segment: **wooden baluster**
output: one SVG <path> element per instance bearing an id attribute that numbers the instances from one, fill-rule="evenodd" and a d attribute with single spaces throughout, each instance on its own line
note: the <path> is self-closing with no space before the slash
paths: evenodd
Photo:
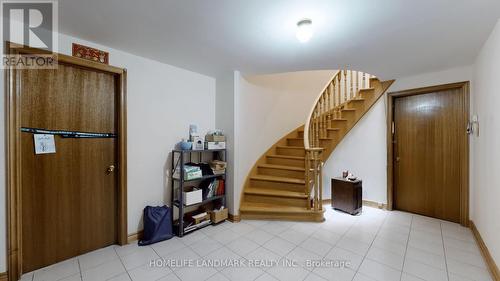
<path id="1" fill-rule="evenodd" d="M 347 101 L 347 93 L 348 95 L 347 86 L 347 71 L 345 68 L 343 73 L 344 83 L 344 99 L 341 103 L 341 104 Z"/>
<path id="2" fill-rule="evenodd" d="M 338 113 L 338 109 L 341 103 L 341 94 L 342 96 L 341 89 L 341 74 L 339 73 L 337 82 L 338 86 L 337 97 L 337 104 L 335 112 L 336 115 L 335 118 L 339 118 Z"/>
<path id="3" fill-rule="evenodd" d="M 311 125 L 313 129 L 311 131 L 311 139 L 312 137 L 311 146 L 314 147 L 315 147 L 315 141 L 316 131 L 315 133 L 316 125 L 316 119 L 315 121 L 316 114 L 314 110 L 312 117 L 310 118 L 312 118 L 311 123 L 312 123 Z"/>
<path id="4" fill-rule="evenodd" d="M 356 87 L 355 94 L 356 92 L 356 97 L 358 96 L 359 90 L 360 89 L 359 86 L 359 71 L 356 71 Z"/>
<path id="5" fill-rule="evenodd" d="M 319 191 L 318 196 L 319 206 L 319 210 L 322 210 L 322 200 L 323 194 L 322 196 L 323 190 L 323 185 L 322 170 L 323 166 L 321 156 L 321 152 L 320 152 L 318 157 L 319 159 L 319 164 L 318 162 L 319 168 L 318 166 L 319 172 L 319 180 L 318 189 Z"/>
<path id="6" fill-rule="evenodd" d="M 333 82 L 329 84 L 329 92 L 328 99 L 329 103 L 328 108 L 327 128 L 329 128 L 331 124 L 332 115 L 333 103 L 332 97 L 333 95 Z"/>
<path id="7" fill-rule="evenodd" d="M 350 77 L 349 81 L 350 79 L 350 90 L 349 101 L 354 95 L 354 88 L 353 90 L 354 80 L 353 73 L 350 69 L 349 73 Z"/>
<path id="8" fill-rule="evenodd" d="M 335 79 L 333 79 L 332 88 L 332 110 L 331 108 L 332 113 L 331 113 L 332 115 L 330 119 L 330 124 L 328 124 L 328 127 L 331 128 L 332 126 L 332 119 L 336 118 L 335 117 L 335 110 L 336 102 L 335 98 L 337 86 L 335 83 Z"/>
<path id="9" fill-rule="evenodd" d="M 315 147 L 318 147 L 319 143 L 319 112 L 318 114 L 319 110 L 319 106 L 317 106 L 315 112 L 316 110 L 316 115 L 315 122 L 316 120 L 315 141 Z"/>
<path id="10" fill-rule="evenodd" d="M 317 177 L 316 160 L 316 156 L 317 152 L 315 150 L 314 153 L 313 167 L 314 171 L 314 198 L 313 200 L 314 210 L 317 211 L 317 193 L 316 189 L 317 185 Z"/>
<path id="11" fill-rule="evenodd" d="M 320 97 L 319 104 L 319 138 L 322 138 L 323 132 L 323 112 L 324 102 L 323 104 L 324 98 L 324 94 Z"/>
<path id="12" fill-rule="evenodd" d="M 321 118 L 323 118 L 321 112 L 321 99 L 324 97 L 322 96 L 321 96 L 318 101 L 318 141 L 320 137 L 321 139 L 321 135 L 322 123 L 321 125 L 322 121 Z"/>
<path id="13" fill-rule="evenodd" d="M 324 138 L 327 126 L 327 116 L 328 110 L 327 112 L 328 104 L 328 86 L 327 88 L 323 94 L 323 113 L 322 117 L 323 123 L 322 138 Z"/>
<path id="14" fill-rule="evenodd" d="M 363 89 L 364 89 L 368 88 L 366 86 L 366 73 L 363 73 L 362 76 L 363 81 L 362 79 L 362 85 Z"/>
<path id="15" fill-rule="evenodd" d="M 311 151 L 309 150 L 306 151 L 305 160 L 305 193 L 309 202 L 310 198 L 310 157 Z M 308 202 L 307 205 L 308 210 L 312 209 L 311 208 L 310 203 Z"/>

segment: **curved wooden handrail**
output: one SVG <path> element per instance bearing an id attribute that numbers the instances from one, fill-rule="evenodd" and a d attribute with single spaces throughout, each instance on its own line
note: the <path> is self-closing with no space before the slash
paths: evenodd
<path id="1" fill-rule="evenodd" d="M 312 117 L 313 113 L 314 115 L 315 108 L 324 93 L 332 82 L 336 79 L 337 75 L 339 75 L 340 71 L 337 71 L 325 86 L 316 99 L 313 106 L 310 111 L 304 128 L 304 144 L 305 148 L 308 149 L 310 148 L 309 140 L 310 139 L 305 137 L 309 135 L 309 128 Z"/>
<path id="2" fill-rule="evenodd" d="M 346 109 L 349 102 L 358 97 L 359 90 L 369 88 L 369 79 L 375 76 L 366 73 L 344 69 L 337 72 L 320 93 L 311 109 L 304 128 L 305 166 L 305 194 L 311 199 L 312 207 L 315 211 L 322 210 L 322 170 L 323 162 L 322 155 L 323 149 L 320 144 L 320 139 L 328 136 L 328 131 L 333 121 L 342 117 L 342 110 Z"/>

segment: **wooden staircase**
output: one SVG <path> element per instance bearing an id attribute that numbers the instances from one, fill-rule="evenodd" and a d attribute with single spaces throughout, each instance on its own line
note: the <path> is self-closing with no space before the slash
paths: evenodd
<path id="1" fill-rule="evenodd" d="M 311 184 L 311 178 L 305 174 L 307 165 L 306 148 L 304 141 L 304 125 L 287 134 L 277 142 L 259 158 L 247 177 L 242 194 L 240 209 L 241 218 L 246 219 L 313 221 L 324 221 L 322 208 L 317 206 L 313 207 L 314 202 L 311 197 L 309 187 L 306 183 L 306 177 Z M 323 148 L 321 155 L 322 161 L 326 160 L 346 135 L 387 90 L 394 81 L 380 81 L 376 78 L 370 78 L 366 88 L 357 87 L 357 93 L 350 98 L 344 100 L 339 96 L 335 105 L 335 97 L 333 97 L 333 106 L 326 107 L 311 118 L 309 128 L 315 128 L 316 123 L 321 130 L 309 130 L 309 135 L 316 134 L 316 136 L 310 136 L 309 141 L 318 143 L 314 146 Z M 346 89 L 343 95 L 347 96 L 347 78 L 344 78 L 345 85 L 341 83 L 334 87 Z M 336 84 L 331 82 L 324 90 L 330 94 L 336 92 L 331 88 Z M 338 72 L 332 81 L 340 80 Z M 326 101 L 321 102 L 321 95 L 318 104 L 327 105 Z M 327 102 L 332 101 L 331 96 Z M 343 91 L 339 90 L 339 95 Z"/>

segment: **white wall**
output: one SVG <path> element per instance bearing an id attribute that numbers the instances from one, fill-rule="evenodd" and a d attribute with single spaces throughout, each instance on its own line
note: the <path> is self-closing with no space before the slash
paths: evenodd
<path id="1" fill-rule="evenodd" d="M 235 83 L 235 72 L 228 72 L 226 73 L 222 73 L 217 76 L 216 83 L 216 127 L 223 130 L 226 137 L 227 160 L 228 164 L 226 174 L 227 172 L 226 185 L 225 184 L 227 206 L 230 214 L 237 214 L 237 208 L 234 204 L 235 197 L 239 196 L 234 193 L 234 186 L 235 172 L 237 168 L 234 164 L 235 154 L 235 148 L 237 144 L 235 137 L 235 90 L 234 91 Z"/>
<path id="2" fill-rule="evenodd" d="M 243 187 L 244 181 L 250 170 L 261 155 L 287 133 L 304 124 L 314 101 L 335 73 L 335 71 L 306 71 L 298 72 L 252 76 L 238 75 L 236 79 L 236 119 L 237 137 L 236 166 L 238 167 L 235 184 L 235 206 L 239 206 L 240 196 Z"/>
<path id="3" fill-rule="evenodd" d="M 330 181 L 332 177 L 340 176 L 343 170 L 348 170 L 363 180 L 363 199 L 380 203 L 387 203 L 387 95 L 384 95 L 358 123 L 341 142 L 325 164 L 324 169 L 324 177 L 323 179 L 325 184 L 324 193 L 325 198 L 329 198 L 331 194 Z M 473 78 L 471 66 L 466 66 L 435 72 L 422 74 L 409 77 L 405 77 L 395 78 L 396 82 L 391 86 L 388 92 L 436 85 L 464 81 L 469 81 Z M 386 79 L 395 79 L 388 76 Z"/>
<path id="4" fill-rule="evenodd" d="M 386 110 L 385 99 L 383 96 L 357 124 L 340 143 L 325 163 L 323 176 L 324 188 L 323 197 L 327 199 L 331 198 L 331 178 L 341 176 L 343 171 L 347 170 L 363 180 L 363 200 L 385 203 L 387 199 L 386 193 L 387 187 L 386 164 L 387 151 L 386 148 Z"/>
<path id="5" fill-rule="evenodd" d="M 473 195 L 473 211 L 472 218 L 497 265 L 500 264 L 500 239 L 498 239 L 500 231 L 500 205 L 498 204 L 500 196 L 500 148 L 500 117 L 498 113 L 500 105 L 499 85 L 500 71 L 500 20 L 482 49 L 476 61 L 475 67 L 474 102 L 472 114 L 478 114 L 480 127 L 478 136 L 472 138 L 472 143 L 474 174 L 472 179 Z"/>
<path id="6" fill-rule="evenodd" d="M 179 140 L 188 136 L 189 124 L 198 124 L 202 133 L 215 127 L 215 79 L 213 78 L 133 55 L 117 50 L 64 35 L 59 35 L 59 53 L 71 54 L 71 43 L 75 42 L 103 49 L 110 52 L 110 64 L 128 69 L 128 113 L 128 233 L 132 234 L 141 229 L 142 211 L 146 205 L 161 205 L 167 203 L 166 198 L 170 195 L 167 183 L 167 166 L 170 152 Z M 6 253 L 5 230 L 6 225 L 5 210 L 4 149 L 0 153 L 0 198 L 2 207 L 0 211 L 0 253 Z M 3 148 L 4 114 L 4 95 L 2 94 L 0 109 L 0 144 Z M 0 254 L 0 272 L 6 272 L 6 258 L 4 254 Z M 3 92 L 3 78 L 0 86 Z"/>
<path id="7" fill-rule="evenodd" d="M 239 197 L 245 178 L 257 159 L 273 144 L 284 135 L 304 123 L 304 119 L 322 88 L 334 72 L 330 71 L 312 71 L 256 76 L 236 76 L 235 81 L 235 109 L 235 122 L 236 132 L 235 140 L 239 147 L 235 150 L 236 158 L 236 167 L 238 171 L 235 176 L 234 206 L 237 210 L 239 203 Z M 363 179 L 363 199 L 381 203 L 387 203 L 387 152 L 386 145 L 387 119 L 386 115 L 387 103 L 384 95 L 358 123 L 341 142 L 334 152 L 326 162 L 324 168 L 324 198 L 330 198 L 330 178 L 341 175 L 342 170 L 348 170 Z M 395 82 L 388 91 L 394 91 L 464 81 L 471 81 L 473 70 L 471 66 L 465 66 L 446 70 L 407 77 L 396 78 Z"/>
<path id="8" fill-rule="evenodd" d="M 440 71 L 427 73 L 406 77 L 396 77 L 394 78 L 388 77 L 388 79 L 396 79 L 396 81 L 390 88 L 388 92 L 398 91 L 403 90 L 437 85 L 457 82 L 472 81 L 473 77 L 473 65 L 469 66 L 466 66 L 448 69 Z"/>

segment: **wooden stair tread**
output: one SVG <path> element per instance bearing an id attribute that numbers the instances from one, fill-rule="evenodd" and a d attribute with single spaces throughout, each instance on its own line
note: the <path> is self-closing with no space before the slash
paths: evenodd
<path id="1" fill-rule="evenodd" d="M 372 91 L 376 89 L 374 88 L 362 88 L 364 89 L 359 89 L 359 91 Z"/>
<path id="2" fill-rule="evenodd" d="M 296 184 L 305 184 L 305 180 L 301 179 L 291 178 L 287 177 L 283 177 L 264 175 L 254 175 L 256 176 L 251 176 L 250 179 L 257 180 L 261 180 L 275 182 L 282 182 Z"/>
<path id="3" fill-rule="evenodd" d="M 272 196 L 277 197 L 301 198 L 306 199 L 307 196 L 304 192 L 292 191 L 275 189 L 263 188 L 254 187 L 250 187 L 244 190 L 245 194 L 260 195 Z"/>
<path id="4" fill-rule="evenodd" d="M 304 136 L 304 126 L 301 126 L 287 135 L 270 149 L 265 155 L 266 159 L 255 164 L 253 170 L 249 176 L 249 181 L 245 183 L 244 191 L 240 207 L 241 217 L 248 219 L 306 221 L 314 221 L 318 222 L 324 220 L 323 210 L 315 211 L 307 208 L 310 202 L 304 191 L 305 185 L 305 162 L 303 142 L 309 136 Z M 382 82 L 376 78 L 370 78 L 370 88 L 360 89 L 355 97 L 336 108 L 322 113 L 322 121 L 326 121 L 326 127 L 321 128 L 328 134 L 321 134 L 320 145 L 326 147 L 324 157 L 328 158 L 336 146 L 367 112 L 372 108 L 375 103 L 387 90 L 394 81 L 386 81 Z M 342 115 L 336 114 L 340 108 Z"/>
<path id="5" fill-rule="evenodd" d="M 270 212 L 275 213 L 317 213 L 313 210 L 308 210 L 307 208 L 303 207 L 283 206 L 263 203 L 243 202 L 240 207 L 240 211 L 245 212 L 259 212 L 266 213 Z M 316 211 L 322 213 L 324 211 Z"/>
<path id="6" fill-rule="evenodd" d="M 304 147 L 300 146 L 277 146 L 277 148 L 292 149 L 305 149 Z"/>
<path id="7" fill-rule="evenodd" d="M 260 164 L 257 166 L 263 168 L 280 169 L 284 170 L 301 171 L 305 171 L 305 168 L 298 167 L 294 166 L 278 165 L 272 164 Z"/>
<path id="8" fill-rule="evenodd" d="M 280 158 L 288 159 L 301 160 L 305 160 L 305 157 L 298 156 L 294 156 L 280 155 L 273 154 L 271 155 L 267 155 L 267 157 Z"/>

